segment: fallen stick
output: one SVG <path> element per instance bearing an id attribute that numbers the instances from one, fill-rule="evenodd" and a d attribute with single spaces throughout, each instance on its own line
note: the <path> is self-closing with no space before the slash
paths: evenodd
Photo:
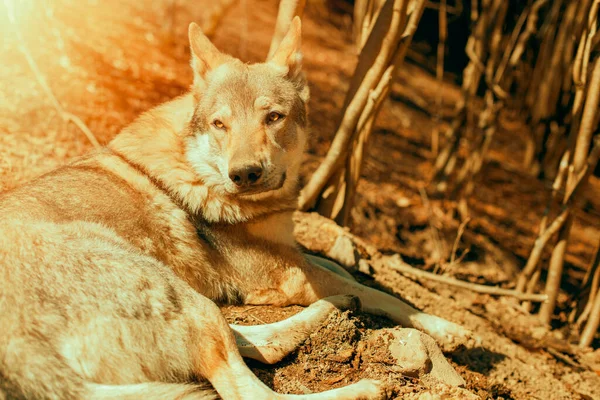
<path id="1" fill-rule="evenodd" d="M 546 301 L 546 294 L 520 293 L 514 290 L 505 289 L 465 282 L 449 277 L 432 274 L 412 267 L 402 261 L 398 255 L 384 256 L 373 246 L 339 226 L 333 221 L 316 213 L 296 212 L 294 219 L 296 227 L 295 234 L 300 244 L 312 251 L 331 258 L 338 263 L 344 264 L 328 252 L 333 245 L 334 239 L 324 246 L 315 246 L 315 241 L 306 239 L 309 225 L 315 226 L 326 237 L 336 238 L 341 235 L 350 238 L 361 258 L 371 263 L 391 268 L 401 273 L 435 281 L 461 287 L 481 293 L 510 296 L 515 297 L 524 301 L 542 302 Z M 370 275 L 370 272 L 364 272 Z"/>
<path id="2" fill-rule="evenodd" d="M 399 260 L 399 257 L 384 257 L 379 260 L 394 270 L 404 275 L 411 275 L 414 277 L 446 284 L 466 289 L 479 293 L 502 296 L 511 296 L 523 301 L 544 302 L 548 299 L 546 294 L 537 294 L 525 293 L 514 290 L 472 283 L 459 280 L 451 277 L 435 274 L 417 269 Z"/>

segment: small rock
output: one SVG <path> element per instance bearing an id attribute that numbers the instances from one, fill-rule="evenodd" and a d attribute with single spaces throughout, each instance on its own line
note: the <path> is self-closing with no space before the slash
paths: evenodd
<path id="1" fill-rule="evenodd" d="M 335 243 L 329 250 L 326 255 L 336 261 L 342 265 L 346 267 L 351 268 L 355 267 L 356 263 L 356 251 L 352 242 L 351 239 L 344 235 L 339 235 L 336 239 Z"/>
<path id="2" fill-rule="evenodd" d="M 364 354 L 368 354 L 369 362 L 375 362 L 389 365 L 394 370 L 404 375 L 418 378 L 429 372 L 432 367 L 427 353 L 427 349 L 420 339 L 419 335 L 413 331 L 407 332 L 402 332 L 402 329 L 381 329 L 374 333 L 369 339 L 367 343 L 367 350 Z"/>
<path id="3" fill-rule="evenodd" d="M 410 330 L 407 332 L 395 332 L 393 341 L 389 344 L 388 349 L 398 365 L 399 365 L 405 370 L 404 374 L 409 376 L 420 377 L 429 372 L 432 368 L 432 364 L 429 358 L 427 349 L 417 330 Z"/>
<path id="4" fill-rule="evenodd" d="M 415 329 L 407 328 L 391 328 L 378 330 L 368 339 L 367 348 L 363 353 L 363 361 L 370 362 L 384 363 L 391 366 L 394 370 L 408 376 L 417 377 L 423 380 L 434 379 L 455 387 L 465 386 L 465 381 L 448 362 L 434 340 L 426 334 Z"/>

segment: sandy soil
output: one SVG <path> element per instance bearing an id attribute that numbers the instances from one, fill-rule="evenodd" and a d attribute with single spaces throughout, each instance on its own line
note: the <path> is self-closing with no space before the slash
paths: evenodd
<path id="1" fill-rule="evenodd" d="M 202 20 L 212 2 L 171 1 L 139 2 L 118 0 L 96 1 L 57 0 L 43 10 L 36 1 L 24 1 L 15 13 L 28 48 L 62 106 L 83 119 L 103 144 L 142 111 L 184 92 L 191 81 L 186 35 L 188 22 Z M 600 399 L 600 352 L 578 352 L 563 339 L 560 329 L 552 335 L 510 301 L 475 294 L 432 283 L 417 284 L 390 270 L 378 270 L 373 278 L 358 274 L 358 279 L 399 296 L 423 310 L 462 324 L 481 335 L 481 343 L 446 355 L 467 382 L 467 391 L 482 398 L 523 399 Z M 460 92 L 454 82 L 437 83 L 423 68 L 407 63 L 402 69 L 374 133 L 356 204 L 353 232 L 386 253 L 399 253 L 410 263 L 431 270 L 439 258 L 448 259 L 459 227 L 448 212 L 453 204 L 433 199 L 431 209 L 425 207 L 419 192 L 432 172 L 431 132 L 436 127 L 427 108 L 434 108 L 436 93 L 442 93 L 444 112 L 450 111 Z M 537 181 L 518 170 L 523 153 L 523 126 L 515 115 L 506 113 L 474 196 L 469 202 L 472 217 L 458 251 L 470 248 L 462 263 L 447 271 L 457 277 L 479 283 L 510 285 L 532 246 L 538 224 L 546 205 L 550 183 Z M 0 190 L 8 190 L 91 150 L 91 145 L 76 127 L 63 123 L 27 65 L 4 11 L 0 6 L 1 62 L 0 67 Z M 465 398 L 467 393 L 392 373 L 381 366 L 360 364 L 361 344 L 376 330 L 390 322 L 363 314 L 337 313 L 294 354 L 277 366 L 249 365 L 270 386 L 281 392 L 301 393 L 341 386 L 367 376 L 386 380 L 392 397 L 415 398 L 431 393 L 447 398 Z M 311 86 L 311 122 L 313 131 L 303 172 L 308 176 L 326 152 L 339 118 L 344 96 L 356 59 L 350 36 L 350 18 L 320 2 L 309 2 L 304 27 L 305 66 Z M 234 8 L 218 31 L 214 41 L 219 48 L 248 61 L 262 61 L 267 51 L 276 15 L 276 1 L 243 0 Z M 578 212 L 567 254 L 568 274 L 560 306 L 564 307 L 588 263 L 600 235 L 600 209 L 594 193 L 600 193 L 600 183 L 594 178 L 585 209 Z M 283 308 L 226 306 L 223 311 L 232 322 L 256 324 L 282 319 L 301 310 L 297 307 Z M 408 95 L 422 99 L 426 110 L 418 109 L 402 100 Z M 319 231 L 298 240 L 319 240 Z M 432 225 L 439 231 L 439 239 L 432 239 Z M 553 322 L 561 328 L 564 316 Z"/>

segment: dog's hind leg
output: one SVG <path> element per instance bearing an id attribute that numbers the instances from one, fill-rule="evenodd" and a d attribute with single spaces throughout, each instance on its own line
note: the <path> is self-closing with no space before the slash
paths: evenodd
<path id="1" fill-rule="evenodd" d="M 374 399 L 380 397 L 381 391 L 378 383 L 370 380 L 363 380 L 348 386 L 320 393 L 305 395 L 288 395 L 276 393 L 259 380 L 244 362 L 236 344 L 235 336 L 216 304 L 176 279 L 168 280 L 173 290 L 172 295 L 180 306 L 179 314 L 165 323 L 170 325 L 168 329 L 163 329 L 161 334 L 148 325 L 143 326 L 155 339 L 157 348 L 172 349 L 173 354 L 182 354 L 181 360 L 174 356 L 167 360 L 161 357 L 160 374 L 155 370 L 146 370 L 148 375 L 162 375 L 167 377 L 177 371 L 179 375 L 187 375 L 207 379 L 221 397 L 226 400 L 283 399 L 329 400 Z M 92 384 L 86 385 L 90 394 L 87 398 L 99 399 L 134 398 L 168 399 L 183 398 L 188 399 L 205 398 L 211 395 L 201 388 L 197 388 L 192 385 L 184 385 L 165 382 L 161 383 L 154 380 L 143 384 L 102 385 Z M 144 354 L 133 354 L 139 358 L 137 362 L 151 369 L 152 350 Z M 341 297 L 330 302 L 340 306 L 352 306 L 352 299 Z M 324 302 L 313 310 L 317 315 L 323 312 L 314 311 L 322 308 L 332 310 L 335 306 Z M 126 323 L 120 328 L 127 331 L 131 328 Z"/>
<path id="2" fill-rule="evenodd" d="M 380 387 L 375 381 L 364 380 L 352 385 L 320 393 L 308 395 L 286 395 L 275 393 L 260 381 L 245 364 L 240 354 L 232 331 L 216 305 L 201 295 L 197 295 L 198 301 L 197 311 L 201 317 L 197 318 L 197 323 L 192 322 L 189 333 L 193 335 L 191 353 L 196 375 L 206 377 L 222 398 L 227 399 L 315 399 L 371 399 L 380 397 Z M 322 304 L 313 310 L 317 315 L 319 307 L 336 307 L 330 303 L 330 305 Z M 331 302 L 343 304 L 342 298 Z M 193 309 L 188 314 L 191 318 L 195 314 Z M 347 303 L 353 301 L 346 298 Z"/>
<path id="3" fill-rule="evenodd" d="M 243 357 L 254 359 L 264 363 L 271 364 L 278 362 L 294 351 L 336 310 L 345 310 L 349 309 L 355 311 L 360 309 L 360 302 L 357 297 L 349 295 L 338 295 L 317 301 L 299 313 L 285 320 L 269 324 L 250 326 L 230 325 L 234 333 L 239 351 Z"/>

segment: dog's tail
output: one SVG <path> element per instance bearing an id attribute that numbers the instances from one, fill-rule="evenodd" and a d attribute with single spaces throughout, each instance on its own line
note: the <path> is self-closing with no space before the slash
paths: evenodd
<path id="1" fill-rule="evenodd" d="M 144 383 L 125 385 L 113 385 L 89 383 L 85 384 L 88 394 L 85 398 L 96 400 L 113 400 L 117 399 L 130 400 L 144 399 L 149 400 L 211 400 L 219 398 L 214 390 L 202 385 L 165 383 L 157 382 Z"/>

